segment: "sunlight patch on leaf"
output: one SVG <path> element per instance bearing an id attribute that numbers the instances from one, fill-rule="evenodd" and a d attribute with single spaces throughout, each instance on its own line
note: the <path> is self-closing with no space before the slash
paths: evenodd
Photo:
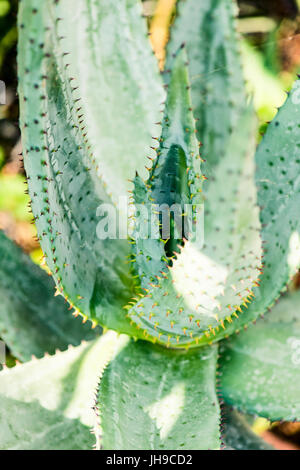
<path id="1" fill-rule="evenodd" d="M 300 265 L 300 236 L 298 231 L 294 231 L 291 235 L 289 241 L 289 242 L 288 265 L 290 270 L 290 274 L 292 275 L 296 272 Z"/>
<path id="2" fill-rule="evenodd" d="M 160 400 L 145 408 L 145 412 L 149 414 L 150 418 L 156 422 L 156 426 L 160 431 L 160 438 L 165 439 L 170 433 L 178 418 L 183 410 L 185 398 L 185 387 L 184 383 L 179 383 L 174 386 L 169 394 Z"/>
<path id="3" fill-rule="evenodd" d="M 192 243 L 187 242 L 184 248 L 178 256 L 172 271 L 175 290 L 181 294 L 189 307 L 196 312 L 203 313 L 206 315 L 215 317 L 216 313 L 216 308 L 219 312 L 222 306 L 217 297 L 224 295 L 224 290 L 229 272 L 228 269 L 198 250 Z"/>

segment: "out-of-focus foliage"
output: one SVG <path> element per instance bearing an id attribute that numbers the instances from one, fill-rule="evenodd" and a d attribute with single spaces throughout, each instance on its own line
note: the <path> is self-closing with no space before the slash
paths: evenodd
<path id="1" fill-rule="evenodd" d="M 297 0 L 243 0 L 239 0 L 239 4 L 242 10 L 242 12 L 245 11 L 249 13 L 255 13 L 259 12 L 268 16 L 273 16 L 277 18 L 288 17 L 294 18 L 298 14 L 298 9 Z"/>
<path id="2" fill-rule="evenodd" d="M 32 219 L 32 217 L 28 211 L 29 196 L 25 192 L 25 185 L 26 181 L 24 176 L 19 174 L 14 175 L 10 175 L 0 174 L 0 211 L 8 211 L 18 221 L 26 221 L 30 222 Z"/>

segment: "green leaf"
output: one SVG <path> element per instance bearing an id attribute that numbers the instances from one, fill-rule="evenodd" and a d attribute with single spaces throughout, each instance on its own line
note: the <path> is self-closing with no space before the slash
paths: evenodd
<path id="1" fill-rule="evenodd" d="M 219 407 L 215 389 L 215 374 L 217 351 L 216 347 L 209 347 L 191 351 L 176 352 L 152 345 L 147 342 L 130 340 L 105 370 L 99 387 L 98 400 L 101 424 L 102 448 L 106 450 L 156 450 L 169 449 L 173 450 L 194 449 L 219 449 Z"/>
<path id="2" fill-rule="evenodd" d="M 132 332 L 122 312 L 122 307 L 132 295 L 132 281 L 126 261 L 126 256 L 129 250 L 127 240 L 104 238 L 98 232 L 98 208 L 113 210 L 118 220 L 118 214 L 106 189 L 106 184 L 98 175 L 98 163 L 92 153 L 87 131 L 83 122 L 81 104 L 75 78 L 69 73 L 68 56 L 62 42 L 60 27 L 60 13 L 64 13 L 65 20 L 64 27 L 68 33 L 69 10 L 77 9 L 65 0 L 59 2 L 28 0 L 20 4 L 19 19 L 19 51 L 18 56 L 20 83 L 21 123 L 24 153 L 24 162 L 29 182 L 29 190 L 32 201 L 32 208 L 46 261 L 56 281 L 58 289 L 78 312 L 106 326 L 106 318 L 114 313 L 113 324 L 117 329 L 120 321 L 125 331 Z M 78 57 L 82 57 L 83 47 L 88 38 L 73 25 L 70 32 L 76 44 L 77 38 L 81 45 L 75 49 Z M 79 1 L 79 5 L 94 6 L 94 2 Z M 88 64 L 84 67 L 82 63 L 81 72 L 85 74 Z M 110 159 L 109 146 L 105 155 Z M 133 40 L 139 44 L 139 35 Z M 96 73 L 101 74 L 102 67 Z"/>
<path id="3" fill-rule="evenodd" d="M 257 414 L 273 421 L 280 420 L 292 421 L 300 419 L 300 397 L 299 393 L 300 381 L 299 365 L 300 361 L 300 293 L 296 292 L 281 299 L 271 312 L 257 322 L 256 326 L 252 325 L 247 330 L 223 342 L 221 346 L 221 369 L 220 367 L 222 393 L 226 402 L 250 414 Z"/>
<path id="4" fill-rule="evenodd" d="M 297 271 L 300 265 L 300 238 L 299 233 L 300 229 L 299 218 L 300 197 L 299 192 L 300 188 L 298 175 L 300 166 L 299 149 L 300 144 L 299 91 L 300 82 L 297 80 L 288 99 L 269 126 L 266 134 L 258 149 L 256 157 L 257 169 L 258 202 L 261 207 L 262 237 L 265 249 L 264 264 L 264 270 L 261 286 L 254 306 L 261 314 L 272 305 L 288 282 Z"/>
<path id="5" fill-rule="evenodd" d="M 106 364 L 120 343 L 124 342 L 123 338 L 117 338 L 116 334 L 111 332 L 92 342 L 83 344 L 75 348 L 71 348 L 65 352 L 17 366 L 12 369 L 6 369 L 0 373 L 0 446 L 2 450 L 89 450 L 95 443 L 95 439 L 90 433 L 90 428 L 95 425 L 95 417 L 92 408 L 94 399 L 93 394 L 96 387 L 98 378 Z"/>
<path id="6" fill-rule="evenodd" d="M 32 355 L 42 357 L 46 351 L 52 355 L 57 349 L 64 350 L 70 345 L 78 345 L 83 339 L 88 340 L 94 339 L 100 332 L 99 327 L 96 331 L 91 330 L 92 325 L 89 321 L 84 325 L 80 319 L 74 319 L 62 298 L 54 298 L 54 284 L 49 276 L 31 261 L 29 257 L 0 231 L 0 256 L 1 260 L 0 271 L 0 336 L 7 344 L 15 356 L 22 361 L 30 360 Z"/>
<path id="7" fill-rule="evenodd" d="M 149 148 L 153 144 L 152 137 L 157 137 L 159 128 L 156 124 L 161 118 L 160 109 L 165 96 L 157 63 L 150 46 L 147 29 L 146 21 L 142 16 L 141 2 L 137 0 L 114 0 L 113 6 L 104 0 L 60 0 L 56 13 L 63 20 L 58 23 L 58 35 L 62 37 L 60 51 L 68 52 L 67 60 L 71 77 L 76 77 L 77 94 L 81 99 L 80 106 L 90 141 L 93 147 L 95 160 L 99 166 L 99 171 L 107 185 L 107 189 L 116 202 L 119 196 L 126 196 L 129 185 L 127 179 L 133 179 L 136 171 L 144 178 L 147 174 L 145 167 L 148 161 L 146 157 L 155 153 Z"/>
<path id="8" fill-rule="evenodd" d="M 238 38 L 235 29 L 235 18 L 236 9 L 235 2 L 231 0 L 207 0 L 203 2 L 196 0 L 179 0 L 177 17 L 171 31 L 171 38 L 167 48 L 168 54 L 166 69 L 170 66 L 172 55 L 182 43 L 186 43 L 189 61 L 189 67 L 194 114 L 197 119 L 198 140 L 203 144 L 202 155 L 206 162 L 203 167 L 204 174 L 209 177 L 213 174 L 213 167 L 224 157 L 230 141 L 232 133 L 240 127 L 239 121 L 246 108 L 246 99 L 243 75 L 240 59 Z"/>
<path id="9" fill-rule="evenodd" d="M 274 450 L 274 448 L 268 444 L 262 439 L 252 431 L 245 417 L 236 411 L 235 410 L 231 410 L 227 407 L 222 407 L 223 424 L 224 428 L 222 436 L 225 444 L 225 450 Z"/>
<path id="10" fill-rule="evenodd" d="M 267 131 L 257 151 L 256 158 L 256 180 L 258 191 L 258 203 L 260 207 L 260 217 L 262 226 L 261 235 L 264 249 L 263 266 L 263 271 L 259 285 L 253 289 L 255 298 L 240 320 L 227 328 L 227 333 L 230 334 L 271 308 L 299 268 L 300 264 L 300 228 L 299 224 L 300 188 L 299 170 L 300 166 L 299 148 L 300 144 L 299 93 L 300 81 L 297 81 L 284 105 L 279 110 L 277 115 L 268 127 Z"/>

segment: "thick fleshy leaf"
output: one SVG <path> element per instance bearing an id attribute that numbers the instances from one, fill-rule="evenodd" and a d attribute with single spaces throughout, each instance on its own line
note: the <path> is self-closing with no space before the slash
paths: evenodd
<path id="1" fill-rule="evenodd" d="M 76 78 L 71 75 L 60 29 L 61 17 L 65 18 L 65 32 L 72 35 L 70 40 L 80 44 L 75 50 L 81 61 L 86 43 L 90 38 L 87 31 L 76 28 L 68 23 L 74 16 L 68 13 L 79 5 L 99 9 L 99 3 L 78 1 L 72 8 L 67 0 L 59 2 L 32 0 L 26 0 L 20 4 L 19 19 L 19 45 L 18 58 L 20 83 L 21 123 L 24 153 L 24 162 L 28 178 L 32 207 L 42 247 L 46 257 L 46 261 L 56 281 L 58 289 L 79 312 L 95 321 L 105 324 L 106 317 L 116 311 L 115 322 L 125 323 L 125 316 L 120 311 L 131 295 L 131 278 L 125 257 L 128 251 L 127 241 L 99 235 L 98 226 L 99 206 L 113 208 L 111 198 L 107 195 L 106 184 L 98 175 L 98 163 L 93 155 L 83 121 L 80 97 L 81 90 L 77 90 Z M 96 65 L 86 58 L 80 69 L 84 76 L 78 78 L 80 86 L 84 80 L 91 90 L 92 84 L 88 82 L 85 73 Z M 106 149 L 105 158 L 111 159 L 109 142 L 102 143 Z M 130 40 L 139 45 L 139 35 Z M 124 139 L 122 143 L 123 155 L 126 150 Z M 90 25 L 89 32 L 95 28 L 98 24 Z M 86 15 L 82 16 L 79 23 L 85 22 Z M 96 72 L 100 75 L 105 69 L 101 68 Z M 103 111 L 103 106 L 99 106 L 98 111 Z M 92 18 L 98 17 L 95 11 Z M 123 140 L 115 138 L 116 143 Z M 137 22 L 142 21 L 137 15 Z M 121 128 L 126 133 L 125 125 Z M 100 117 L 104 123 L 107 119 Z M 128 160 L 133 156 L 129 153 Z"/>
<path id="2" fill-rule="evenodd" d="M 93 331 L 90 321 L 83 325 L 81 318 L 74 319 L 67 305 L 62 298 L 54 298 L 54 283 L 49 276 L 31 261 L 29 257 L 0 231 L 0 335 L 15 356 L 22 361 L 30 360 L 32 355 L 40 358 L 47 352 L 53 354 L 57 349 L 64 350 L 70 345 L 77 345 L 83 340 L 91 340 L 101 333 L 99 327 Z"/>
<path id="3" fill-rule="evenodd" d="M 222 407 L 223 425 L 223 435 L 222 435 L 225 445 L 225 450 L 274 450 L 273 447 L 268 444 L 261 438 L 252 431 L 245 417 L 236 411 L 235 410 L 231 410 L 226 407 Z"/>
<path id="4" fill-rule="evenodd" d="M 237 336 L 233 336 L 221 344 L 221 365 L 220 369 L 222 393 L 227 403 L 251 414 L 257 414 L 273 421 L 282 419 L 287 421 L 300 420 L 300 306 L 300 292 L 283 297 L 268 315 L 263 319 L 258 320 L 256 325 L 251 325 L 247 331 L 242 332 Z"/>
<path id="5" fill-rule="evenodd" d="M 219 449 L 219 407 L 215 389 L 215 374 L 217 351 L 215 346 L 197 350 L 177 352 L 152 345 L 147 342 L 129 340 L 128 344 L 118 354 L 106 369 L 100 382 L 98 397 L 101 425 L 101 444 L 103 449 L 124 450 L 157 450 L 168 449 L 172 450 L 191 449 Z"/>
<path id="6" fill-rule="evenodd" d="M 69 0 L 60 0 L 56 15 L 63 19 L 58 24 L 58 35 L 62 37 L 60 51 L 69 53 L 66 59 L 71 77 L 76 77 L 77 95 L 81 98 L 80 105 L 89 138 L 94 150 L 94 156 L 108 191 L 116 202 L 119 196 L 126 196 L 129 185 L 128 179 L 132 179 L 137 171 L 144 178 L 147 174 L 145 167 L 148 161 L 147 156 L 155 154 L 150 148 L 153 144 L 152 137 L 157 137 L 158 129 L 157 122 L 161 119 L 160 108 L 165 96 L 157 62 L 152 52 L 148 36 L 146 22 L 142 15 L 140 0 Z"/>
<path id="7" fill-rule="evenodd" d="M 108 361 L 112 356 L 119 343 L 125 341 L 121 336 L 118 340 L 116 333 L 110 332 L 95 341 L 83 344 L 77 347 L 56 355 L 37 360 L 0 372 L 0 450 L 90 450 L 95 443 L 95 437 L 91 435 L 90 430 L 95 423 L 95 417 L 92 409 L 94 398 L 94 393 L 99 376 Z"/>
<path id="8" fill-rule="evenodd" d="M 195 118 L 197 118 L 198 139 L 203 144 L 202 154 L 206 162 L 203 167 L 204 174 L 209 177 L 213 175 L 213 168 L 224 157 L 231 138 L 232 133 L 240 127 L 240 120 L 246 108 L 246 98 L 243 75 L 240 60 L 238 39 L 235 29 L 235 20 L 236 6 L 234 0 L 178 0 L 178 13 L 174 25 L 171 29 L 171 38 L 167 48 L 168 56 L 165 69 L 169 69 L 172 59 L 172 55 L 182 43 L 186 44 L 188 54 L 191 83 L 192 100 Z"/>
<path id="9" fill-rule="evenodd" d="M 257 150 L 256 159 L 256 177 L 258 192 L 258 202 L 261 209 L 260 216 L 262 226 L 261 233 L 264 250 L 263 265 L 263 271 L 259 285 L 253 289 L 255 297 L 240 319 L 229 325 L 226 331 L 228 335 L 237 330 L 260 315 L 265 313 L 267 309 L 271 308 L 279 297 L 281 292 L 286 290 L 286 285 L 300 267 L 300 180 L 299 176 L 300 162 L 300 81 L 297 81 L 285 103 L 279 110 L 277 115 L 268 127 L 267 131 Z"/>

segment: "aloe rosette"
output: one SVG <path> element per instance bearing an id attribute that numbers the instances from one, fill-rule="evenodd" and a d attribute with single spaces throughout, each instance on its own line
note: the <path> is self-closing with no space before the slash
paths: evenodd
<path id="1" fill-rule="evenodd" d="M 298 351 L 299 294 L 288 295 L 263 319 L 259 318 L 274 305 L 299 267 L 299 225 L 298 177 L 300 161 L 299 90 L 298 81 L 256 150 L 256 120 L 246 95 L 235 23 L 236 5 L 230 0 L 178 0 L 175 21 L 171 31 L 164 71 L 160 73 L 149 42 L 146 26 L 138 0 L 78 0 L 75 4 L 69 0 L 24 0 L 20 3 L 18 60 L 23 152 L 33 215 L 46 262 L 55 281 L 57 297 L 63 296 L 78 317 L 96 330 L 92 332 L 71 326 L 68 314 L 41 298 L 37 299 L 43 314 L 38 321 L 58 334 L 50 341 L 42 341 L 31 326 L 28 330 L 33 351 L 48 352 L 74 345 L 66 351 L 0 372 L 2 402 L 6 403 L 2 421 L 9 422 L 10 432 L 1 431 L 3 447 L 50 448 L 89 448 L 94 443 L 102 449 L 218 449 L 224 446 L 239 449 L 268 448 L 251 430 L 246 420 L 235 411 L 220 406 L 220 394 L 229 406 L 273 420 L 300 420 Z M 125 223 L 120 200 L 131 195 L 130 237 L 99 237 L 99 207 L 113 207 L 114 220 Z M 30 296 L 20 296 L 26 308 L 24 313 L 14 295 L 7 299 L 8 310 L 0 310 L 0 333 L 9 346 L 13 338 L 7 311 L 26 329 L 38 309 L 32 308 Z M 175 229 L 187 216 L 171 217 L 171 235 L 163 238 L 161 207 L 193 208 L 188 233 L 178 234 Z M 27 432 L 20 437 L 20 422 L 13 418 L 15 409 L 21 409 L 20 420 L 31 421 Z M 58 341 L 63 317 L 69 335 Z M 18 346 L 12 351 L 24 361 L 30 358 Z M 90 410 L 94 389 L 96 393 L 95 414 Z M 52 431 L 60 422 L 63 438 Z M 41 443 L 38 429 L 43 428 L 47 439 Z M 6 269 L 3 279 L 13 277 L 13 269 Z M 149 227 L 156 236 L 140 236 Z M 141 207 L 152 216 L 145 220 Z M 14 264 L 24 261 L 14 256 Z M 92 426 L 96 439 L 88 433 Z M 289 382 L 288 393 L 282 388 Z"/>

